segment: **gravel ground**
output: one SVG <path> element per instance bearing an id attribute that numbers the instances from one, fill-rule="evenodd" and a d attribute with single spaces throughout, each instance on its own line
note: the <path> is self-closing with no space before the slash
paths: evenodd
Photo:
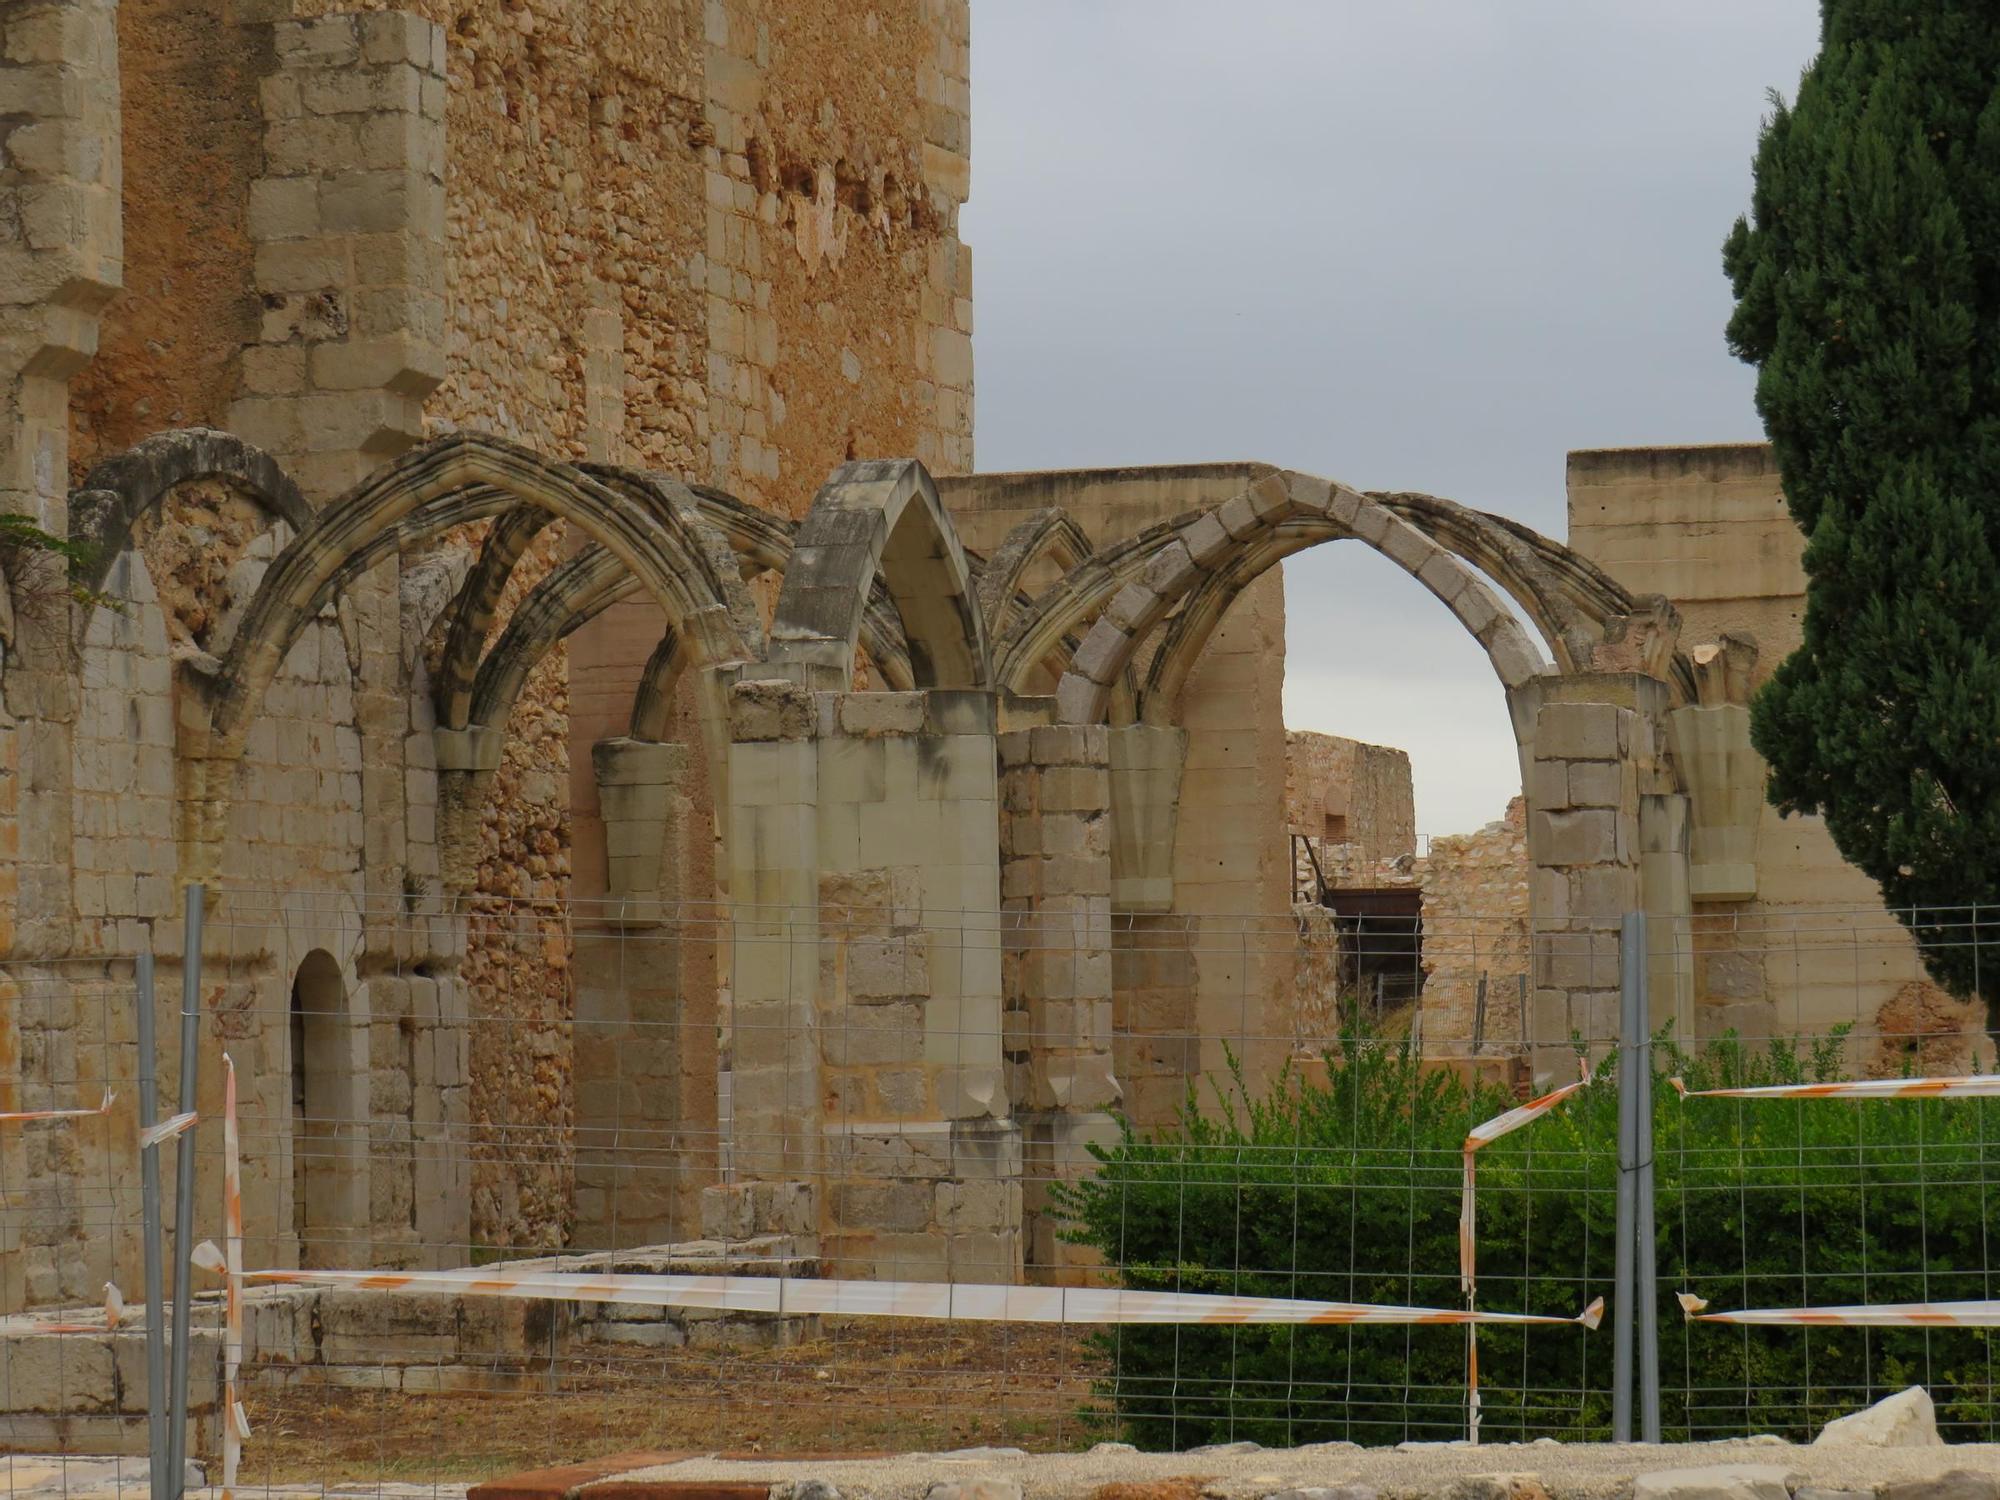
<path id="1" fill-rule="evenodd" d="M 1014 1480 L 1028 1500 L 1083 1500 L 1104 1485 L 1134 1486 L 1099 1500 L 1168 1500 L 1195 1494 L 1249 1500 L 1289 1488 L 1367 1485 L 1386 1497 L 1443 1495 L 1459 1480 L 1483 1476 L 1533 1476 L 1554 1500 L 1628 1496 L 1636 1474 L 1722 1465 L 1774 1466 L 1784 1473 L 1788 1487 L 1859 1491 L 1959 1470 L 2000 1477 L 2000 1445 L 1911 1448 L 1814 1447 L 1759 1440 L 1680 1445 L 1569 1444 L 1546 1441 L 1528 1444 L 1412 1445 L 1399 1449 L 1362 1449 L 1341 1443 L 1280 1450 L 1233 1451 L 1233 1446 L 1178 1454 L 1148 1454 L 1113 1445 L 1068 1455 L 1024 1455 L 1005 1449 L 966 1450 L 956 1454 L 913 1454 L 874 1460 L 796 1462 L 699 1459 L 619 1475 L 619 1482 L 649 1479 L 825 1480 L 839 1489 L 845 1500 L 920 1500 L 935 1481 Z M 1463 1500 L 1514 1493 L 1516 1500 L 1529 1500 L 1532 1487 L 1465 1487 Z"/>

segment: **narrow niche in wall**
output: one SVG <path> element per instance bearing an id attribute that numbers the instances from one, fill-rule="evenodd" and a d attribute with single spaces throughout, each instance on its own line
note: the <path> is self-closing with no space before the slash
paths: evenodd
<path id="1" fill-rule="evenodd" d="M 352 1222 L 350 1142 L 354 1133 L 351 1106 L 353 1071 L 346 1044 L 349 1033 L 345 987 L 338 963 L 324 949 L 316 949 L 301 963 L 293 982 L 290 1001 L 292 1187 L 292 1230 L 298 1245 L 301 1266 L 326 1265 L 333 1242 L 343 1242 L 361 1226 Z"/>

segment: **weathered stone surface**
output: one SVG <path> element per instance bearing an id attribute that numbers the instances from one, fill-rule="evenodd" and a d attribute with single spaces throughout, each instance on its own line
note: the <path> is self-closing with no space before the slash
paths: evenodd
<path id="1" fill-rule="evenodd" d="M 2000 1500 L 2000 1472 L 1980 1472 L 1954 1467 L 1932 1478 L 1897 1481 L 1880 1485 L 1876 1492 L 1879 1500 Z"/>
<path id="2" fill-rule="evenodd" d="M 1774 1464 L 1733 1464 L 1694 1468 L 1661 1470 L 1638 1474 L 1633 1483 L 1633 1500 L 1790 1500 L 1791 1492 L 1805 1477 L 1794 1469 Z"/>
<path id="3" fill-rule="evenodd" d="M 976 1478 L 944 1480 L 933 1483 L 926 1492 L 925 1500 L 1022 1500 L 1022 1486 L 1018 1480 L 995 1476 L 984 1476 Z"/>
<path id="4" fill-rule="evenodd" d="M 1814 1441 L 1815 1446 L 1860 1445 L 1879 1447 L 1917 1447 L 1942 1446 L 1943 1441 L 1938 1432 L 1934 1404 L 1925 1388 L 1913 1385 L 1862 1410 L 1828 1422 Z"/>

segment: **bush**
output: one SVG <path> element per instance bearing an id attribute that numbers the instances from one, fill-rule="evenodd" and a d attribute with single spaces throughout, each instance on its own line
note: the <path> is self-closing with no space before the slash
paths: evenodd
<path id="1" fill-rule="evenodd" d="M 1728 1039 L 1690 1057 L 1661 1037 L 1654 1114 L 1663 1419 L 1668 1438 L 1713 1438 L 1767 1431 L 1803 1439 L 1829 1419 L 1915 1381 L 1930 1385 L 1948 1438 L 1994 1437 L 1997 1341 L 1989 1331 L 1736 1328 L 1684 1322 L 1673 1294 L 1689 1289 L 1724 1308 L 1991 1297 L 1989 1237 L 2000 1232 L 2000 1143 L 1992 1101 L 1798 1102 L 1679 1100 L 1663 1080 L 1676 1071 L 1693 1087 L 1839 1077 L 1842 1039 L 1752 1053 Z M 1289 1069 L 1262 1098 L 1249 1097 L 1240 1072 L 1191 1092 L 1175 1127 L 1146 1138 L 1127 1128 L 1091 1178 L 1058 1190 L 1072 1241 L 1094 1246 L 1127 1287 L 1456 1307 L 1461 1148 L 1469 1126 L 1512 1106 L 1503 1091 L 1419 1066 L 1404 1046 L 1351 1034 L 1327 1058 L 1324 1084 Z M 1111 1372 L 1100 1385 L 1123 1437 L 1151 1449 L 1249 1438 L 1272 1446 L 1342 1439 L 1373 1444 L 1465 1435 L 1465 1330 L 1457 1328 L 1111 1327 L 1095 1336 Z M 1593 1297 L 1613 1293 L 1617 1091 L 1609 1070 L 1556 1112 L 1479 1153 L 1479 1306 L 1573 1316 Z M 1487 1328 L 1478 1331 L 1484 1437 L 1609 1437 L 1612 1340 L 1577 1328 Z"/>

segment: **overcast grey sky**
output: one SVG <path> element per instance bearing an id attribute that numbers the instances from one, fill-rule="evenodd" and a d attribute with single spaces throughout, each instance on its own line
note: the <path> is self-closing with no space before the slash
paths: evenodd
<path id="1" fill-rule="evenodd" d="M 1759 438 L 1751 376 L 1723 347 L 1729 300 L 1718 245 L 1749 194 L 1749 163 L 1768 87 L 1790 94 L 1817 41 L 1814 0 L 973 0 L 973 193 L 962 222 L 976 259 L 977 463 L 986 470 L 1227 459 L 1263 459 L 1368 487 L 1427 490 L 1564 535 L 1563 455 L 1575 447 Z M 1479 650 L 1421 588 L 1358 544 L 1323 547 L 1288 562 L 1287 722 L 1407 748 L 1414 763 L 1420 833 L 1464 832 L 1494 818 L 1520 786 L 1501 694 Z"/>

